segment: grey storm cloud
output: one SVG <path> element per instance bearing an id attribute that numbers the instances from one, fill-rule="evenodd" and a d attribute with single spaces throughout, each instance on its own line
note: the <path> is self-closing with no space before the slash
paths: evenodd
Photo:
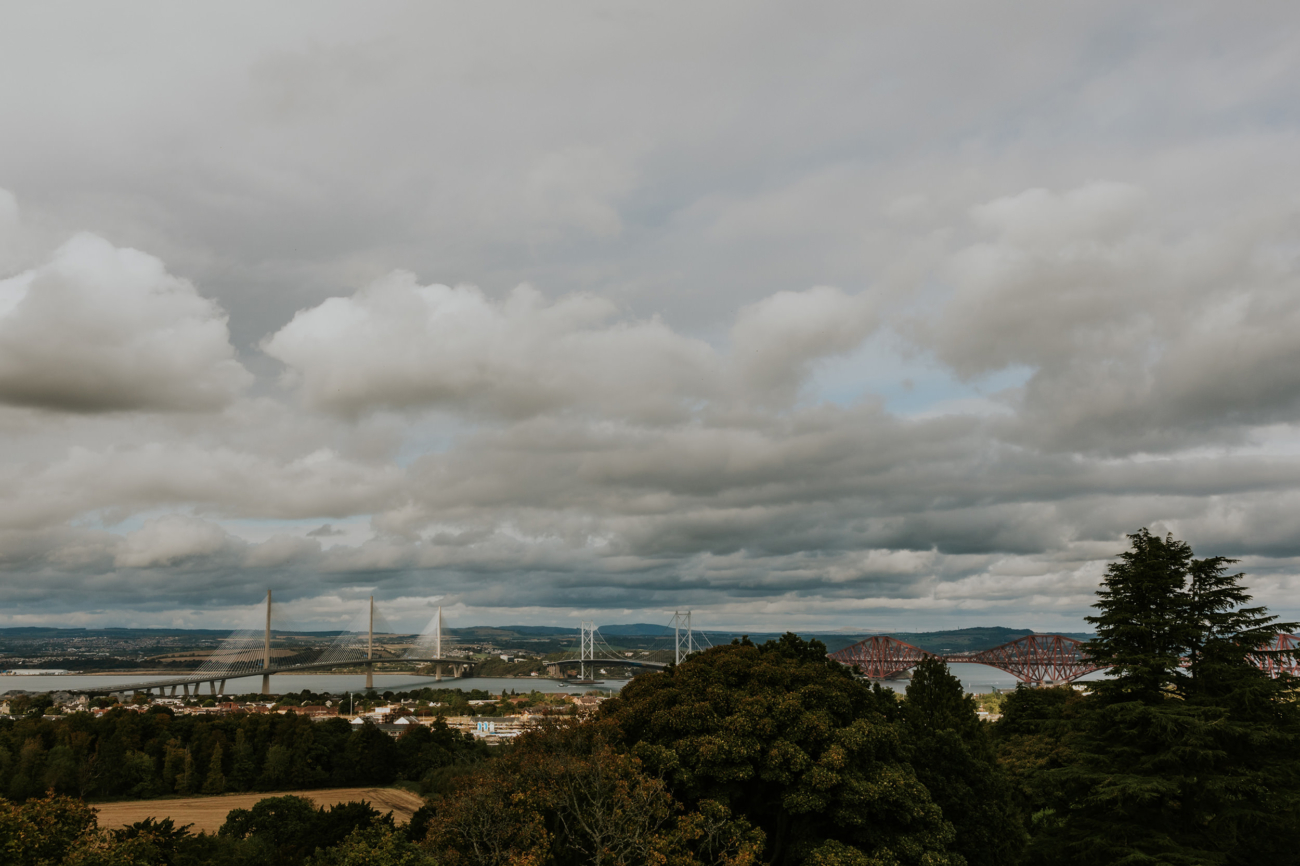
<path id="1" fill-rule="evenodd" d="M 571 622 L 573 615 L 646 619 L 683 605 L 718 627 L 783 628 L 1000 624 L 1078 630 L 1104 566 L 1139 526 L 1186 537 L 1200 553 L 1239 556 L 1260 601 L 1294 616 L 1300 577 L 1300 201 L 1289 186 L 1300 151 L 1300 45 L 1288 4 L 1098 3 L 1066 7 L 728 3 L 594 10 L 586 5 L 338 4 L 184 6 L 13 10 L 0 38 L 0 430 L 0 623 L 237 624 L 268 586 L 301 624 L 338 623 L 372 593 L 413 627 L 437 598 L 455 622 Z"/>
<path id="2" fill-rule="evenodd" d="M 97 236 L 81 233 L 58 248 L 47 263 L 0 281 L 0 400 L 11 404 L 77 412 L 145 410 L 215 410 L 227 405 L 253 378 L 234 357 L 223 312 L 188 282 L 168 274 L 159 259 L 133 249 L 119 249 Z"/>

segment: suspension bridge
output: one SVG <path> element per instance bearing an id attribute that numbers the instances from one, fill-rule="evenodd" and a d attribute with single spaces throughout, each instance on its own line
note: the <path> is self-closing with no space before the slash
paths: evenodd
<path id="1" fill-rule="evenodd" d="M 579 649 L 554 660 L 547 660 L 546 666 L 550 674 L 558 678 L 577 665 L 578 682 L 593 680 L 601 665 L 644 670 L 662 670 L 691 654 L 712 647 L 706 634 L 692 630 L 691 611 L 675 611 L 669 627 L 673 629 L 672 644 L 668 650 L 654 650 L 642 652 L 639 657 L 636 651 L 615 651 L 600 634 L 594 622 L 585 621 L 580 624 Z"/>

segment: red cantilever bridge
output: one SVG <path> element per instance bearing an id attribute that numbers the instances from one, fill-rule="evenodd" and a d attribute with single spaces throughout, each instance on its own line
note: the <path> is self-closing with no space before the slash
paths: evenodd
<path id="1" fill-rule="evenodd" d="M 936 654 L 888 636 L 874 636 L 839 651 L 828 654 L 829 658 L 858 669 L 864 677 L 879 679 L 893 677 L 914 666 L 927 657 L 938 657 L 948 662 L 984 664 L 1007 672 L 1023 683 L 1037 685 L 1066 683 L 1101 669 L 1086 658 L 1081 641 L 1060 635 L 1031 634 L 999 646 L 976 652 Z M 1254 661 L 1275 676 L 1283 672 L 1300 677 L 1300 637 L 1282 634 L 1266 649 L 1274 654 L 1258 656 Z"/>

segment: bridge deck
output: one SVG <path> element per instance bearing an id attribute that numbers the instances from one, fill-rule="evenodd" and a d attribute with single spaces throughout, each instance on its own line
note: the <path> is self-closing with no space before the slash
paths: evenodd
<path id="1" fill-rule="evenodd" d="M 112 693 L 204 683 L 303 671 L 336 668 L 362 668 L 377 664 L 407 663 L 473 666 L 475 661 L 464 658 L 384 658 L 382 659 L 315 662 L 284 666 L 273 666 L 267 669 L 259 668 L 212 673 L 192 674 L 168 679 L 137 682 L 101 687 L 73 689 L 73 693 Z"/>
<path id="2" fill-rule="evenodd" d="M 245 678 L 332 668 L 364 668 L 371 665 L 385 663 L 398 663 L 435 664 L 462 666 L 474 666 L 475 660 L 463 658 L 420 658 L 408 657 L 365 660 L 316 662 L 284 666 L 273 666 L 267 669 L 258 668 L 214 673 L 193 674 L 166 679 L 134 682 L 101 687 L 73 689 L 73 693 L 114 693 L 193 685 Z M 661 670 L 667 667 L 667 663 L 644 660 L 623 659 L 615 658 L 592 658 L 583 662 L 577 658 L 543 663 L 546 667 L 581 663 L 629 666 Z"/>

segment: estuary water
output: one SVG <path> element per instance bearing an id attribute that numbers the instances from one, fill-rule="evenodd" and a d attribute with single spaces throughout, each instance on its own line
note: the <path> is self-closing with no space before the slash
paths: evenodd
<path id="1" fill-rule="evenodd" d="M 983 694 L 999 691 L 1013 690 L 1018 682 L 1012 675 L 999 669 L 980 664 L 966 663 L 950 663 L 949 670 L 961 681 L 966 692 L 973 694 Z M 884 686 L 901 692 L 906 689 L 908 679 L 881 681 Z M 1074 683 L 1082 683 L 1105 678 L 1104 672 L 1095 672 L 1076 679 Z"/>
<path id="2" fill-rule="evenodd" d="M 406 674 L 374 674 L 375 690 L 399 692 L 425 688 L 459 688 L 464 690 L 479 689 L 495 694 L 511 690 L 522 694 L 534 689 L 549 693 L 582 694 L 593 690 L 615 694 L 626 681 L 606 678 L 596 685 L 577 685 L 542 677 L 489 677 L 445 678 L 439 682 L 432 678 Z M 172 679 L 176 675 L 72 675 L 0 676 L 0 695 L 12 690 L 39 692 L 109 687 L 118 684 Z M 297 693 L 304 689 L 317 693 L 345 694 L 349 692 L 360 694 L 365 691 L 365 674 L 281 674 L 272 676 L 271 689 L 274 694 Z M 980 694 L 1016 688 L 1017 680 L 1010 674 L 985 665 L 954 663 L 949 668 L 960 680 L 968 693 Z M 260 691 L 261 677 L 257 675 L 227 680 L 225 693 L 231 695 L 251 694 Z M 906 689 L 907 680 L 893 680 L 882 684 L 899 691 Z M 1102 678 L 1104 674 L 1097 672 L 1075 681 L 1084 682 Z M 203 683 L 201 690 L 203 695 L 209 695 L 209 687 Z"/>
<path id="3" fill-rule="evenodd" d="M 541 677 L 476 677 L 435 679 L 411 674 L 376 674 L 373 687 L 377 693 L 409 691 L 425 688 L 458 688 L 466 691 L 478 689 L 495 694 L 511 690 L 524 694 L 534 689 L 548 693 L 583 694 L 589 691 L 617 692 L 626 681 L 605 679 L 594 685 L 576 685 Z M 62 675 L 0 676 L 0 695 L 15 689 L 30 692 L 65 691 L 80 689 L 106 689 L 116 684 L 175 680 L 175 674 L 137 675 L 119 673 L 114 675 Z M 270 687 L 273 694 L 297 693 L 304 689 L 317 693 L 346 694 L 350 692 L 360 694 L 365 692 L 365 674 L 278 674 L 271 677 Z M 261 675 L 226 680 L 225 695 L 239 695 L 258 693 L 261 687 Z M 200 683 L 202 696 L 209 696 L 209 685 Z"/>

